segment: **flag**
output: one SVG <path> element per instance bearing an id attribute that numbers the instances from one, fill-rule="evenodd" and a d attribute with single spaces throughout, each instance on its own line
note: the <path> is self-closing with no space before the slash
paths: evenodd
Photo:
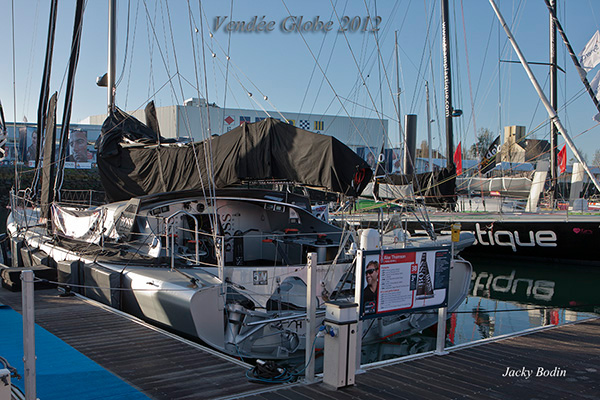
<path id="1" fill-rule="evenodd" d="M 588 72 L 595 67 L 600 63 L 600 32 L 596 31 L 595 33 L 579 55 L 579 61 L 583 69 Z"/>
<path id="2" fill-rule="evenodd" d="M 251 117 L 247 116 L 241 116 L 239 117 L 240 125 L 242 125 L 244 123 L 250 123 L 251 121 Z"/>
<path id="3" fill-rule="evenodd" d="M 566 170 L 567 155 L 566 154 L 566 145 L 563 145 L 563 148 L 559 151 L 557 159 L 559 170 L 561 174 L 565 172 Z"/>
<path id="4" fill-rule="evenodd" d="M 500 136 L 498 136 L 492 143 L 489 147 L 486 153 L 482 158 L 479 165 L 480 171 L 483 175 L 490 171 L 496 166 L 497 162 L 497 155 L 500 150 Z"/>
<path id="5" fill-rule="evenodd" d="M 456 167 L 456 172 L 457 176 L 462 174 L 462 161 L 461 148 L 461 144 L 460 141 L 455 151 L 453 159 Z"/>
<path id="6" fill-rule="evenodd" d="M 310 129 L 310 124 L 308 120 L 300 120 L 299 122 L 299 126 L 301 129 L 308 130 Z"/>
<path id="7" fill-rule="evenodd" d="M 324 130 L 324 122 L 322 121 L 314 121 L 314 130 L 318 131 L 323 130 Z"/>

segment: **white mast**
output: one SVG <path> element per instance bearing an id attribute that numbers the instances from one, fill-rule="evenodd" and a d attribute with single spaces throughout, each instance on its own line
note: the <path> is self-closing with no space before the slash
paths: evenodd
<path id="1" fill-rule="evenodd" d="M 407 139 L 403 136 L 401 112 L 400 107 L 400 95 L 401 91 L 399 77 L 399 65 L 398 44 L 397 31 L 395 31 L 395 46 L 396 64 L 397 98 L 397 113 L 398 119 L 399 139 L 400 157 L 403 157 L 404 153 L 403 146 Z M 404 166 L 404 160 L 399 164 Z"/>
<path id="2" fill-rule="evenodd" d="M 432 147 L 431 126 L 430 105 L 429 92 L 428 83 L 429 82 L 425 81 L 426 93 L 426 101 L 427 105 L 426 109 L 427 113 L 427 122 L 428 144 L 428 148 L 429 168 L 429 172 L 433 172 L 432 153 Z"/>

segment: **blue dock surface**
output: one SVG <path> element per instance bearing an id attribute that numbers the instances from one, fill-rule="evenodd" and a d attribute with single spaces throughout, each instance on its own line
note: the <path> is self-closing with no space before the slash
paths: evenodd
<path id="1" fill-rule="evenodd" d="M 40 326 L 35 326 L 36 358 L 37 396 L 43 400 L 63 399 L 67 397 L 93 399 L 148 399 L 148 397 L 135 388 L 104 368 Z M 0 354 L 23 375 L 23 328 L 22 315 L 5 305 L 0 305 Z M 20 388 L 24 393 L 24 380 L 12 379 L 12 384 Z"/>

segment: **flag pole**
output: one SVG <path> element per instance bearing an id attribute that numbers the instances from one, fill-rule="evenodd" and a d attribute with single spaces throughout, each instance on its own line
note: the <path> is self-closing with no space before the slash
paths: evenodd
<path id="1" fill-rule="evenodd" d="M 542 90 L 517 43 L 500 12 L 494 0 L 489 0 L 489 1 L 501 24 L 518 57 L 526 72 L 540 99 L 547 111 L 550 119 L 555 125 L 569 147 L 573 152 L 578 161 L 581 163 L 584 169 L 597 189 L 600 191 L 600 185 L 581 156 L 578 151 L 561 122 L 556 112 L 549 102 Z"/>

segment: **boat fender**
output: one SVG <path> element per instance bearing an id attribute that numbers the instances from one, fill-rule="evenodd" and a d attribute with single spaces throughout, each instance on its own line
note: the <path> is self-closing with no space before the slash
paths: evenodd
<path id="1" fill-rule="evenodd" d="M 379 249 L 380 245 L 380 239 L 378 231 L 374 229 L 368 228 L 362 230 L 360 234 L 360 250 L 375 250 Z"/>

